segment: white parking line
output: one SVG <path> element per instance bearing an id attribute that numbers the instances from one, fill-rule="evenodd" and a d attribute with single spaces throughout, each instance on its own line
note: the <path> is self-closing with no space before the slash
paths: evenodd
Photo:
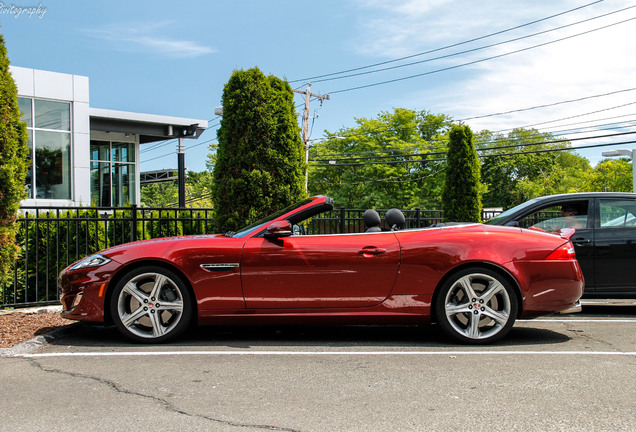
<path id="1" fill-rule="evenodd" d="M 538 356 L 636 356 L 636 352 L 598 351 L 165 351 L 149 351 L 129 352 L 85 352 L 63 353 L 46 353 L 18 355 L 18 357 L 33 358 L 72 357 L 118 357 L 173 356 L 525 356 L 529 355 Z"/>

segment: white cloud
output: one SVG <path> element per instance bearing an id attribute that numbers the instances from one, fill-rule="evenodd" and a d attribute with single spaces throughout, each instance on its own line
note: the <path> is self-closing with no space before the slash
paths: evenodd
<path id="1" fill-rule="evenodd" d="M 94 37 L 115 42 L 117 49 L 128 51 L 140 51 L 152 53 L 173 58 L 183 58 L 196 57 L 216 52 L 216 50 L 193 41 L 171 38 L 164 35 L 172 23 L 165 21 L 150 24 L 144 23 L 132 23 L 111 25 L 96 29 L 84 30 L 84 32 Z"/>
<path id="2" fill-rule="evenodd" d="M 478 116 L 543 105 L 636 87 L 636 55 L 636 20 L 570 39 L 460 68 L 451 73 L 444 72 L 408 81 L 414 89 L 413 93 L 393 97 L 392 106 L 404 106 L 452 115 L 456 119 Z M 362 23 L 355 47 L 358 53 L 386 58 L 394 58 L 443 46 L 484 35 L 586 4 L 581 2 L 554 3 L 550 2 L 516 2 L 512 5 L 499 2 L 469 2 L 462 0 L 410 1 L 401 2 L 396 9 L 374 2 L 359 3 L 362 9 L 373 16 Z M 559 131 L 559 125 L 636 113 L 636 105 L 619 108 L 612 108 L 635 101 L 636 91 L 632 91 L 538 109 L 475 119 L 466 121 L 475 130 L 487 129 L 498 130 L 541 123 L 539 129 Z M 587 31 L 636 16 L 636 8 L 611 16 L 532 38 L 426 64 L 394 71 L 394 77 L 415 74 L 490 57 Z M 458 48 L 460 50 L 505 40 L 594 17 L 632 5 L 622 0 L 616 0 L 591 6 L 546 22 Z M 567 117 L 575 118 L 553 123 L 546 122 Z M 592 111 L 601 111 L 593 115 L 581 116 Z M 635 119 L 636 115 L 624 119 Z M 370 33 L 373 26 L 377 31 Z"/>

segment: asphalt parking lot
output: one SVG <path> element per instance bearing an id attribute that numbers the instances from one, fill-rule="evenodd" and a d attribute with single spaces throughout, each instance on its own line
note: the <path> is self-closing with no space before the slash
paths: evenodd
<path id="1" fill-rule="evenodd" d="M 202 328 L 173 344 L 145 346 L 127 343 L 113 328 L 83 325 L 43 346 L 0 359 L 0 379 L 3 391 L 0 430 L 14 431 L 65 430 L 197 430 L 364 431 L 430 430 L 489 431 L 510 430 L 575 431 L 635 431 L 636 396 L 636 306 L 586 306 L 580 314 L 552 316 L 530 321 L 518 321 L 509 337 L 499 344 L 483 347 L 450 344 L 435 326 L 389 327 L 320 327 Z"/>

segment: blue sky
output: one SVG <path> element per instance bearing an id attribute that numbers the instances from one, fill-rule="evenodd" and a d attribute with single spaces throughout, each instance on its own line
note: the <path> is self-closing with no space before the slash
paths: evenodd
<path id="1" fill-rule="evenodd" d="M 355 125 L 355 118 L 371 118 L 397 107 L 447 114 L 479 130 L 503 131 L 536 124 L 538 129 L 574 139 L 636 130 L 636 3 L 620 0 L 590 1 L 506 0 L 495 1 L 449 0 L 327 0 L 310 2 L 301 0 L 165 1 L 47 1 L 17 0 L 0 6 L 0 31 L 4 36 L 12 65 L 88 76 L 90 80 L 90 103 L 92 107 L 210 120 L 210 128 L 197 141 L 187 140 L 186 165 L 189 170 L 203 171 L 210 141 L 215 143 L 218 120 L 213 109 L 220 104 L 223 87 L 234 70 L 257 66 L 265 73 L 288 79 L 294 88 L 304 88 L 305 78 L 380 63 L 476 39 L 482 39 L 382 66 L 386 68 L 414 61 L 419 63 L 380 72 L 329 81 L 313 80 L 312 93 L 331 94 L 331 101 L 311 102 L 311 139 L 320 139 L 325 132 Z M 172 141 L 152 150 L 142 145 L 141 170 L 176 168 L 176 143 Z M 577 146 L 634 141 L 632 134 L 616 138 L 574 140 Z M 600 147 L 579 151 L 594 164 L 601 158 L 601 152 L 615 147 Z M 38 13 L 11 14 L 10 7 L 41 7 Z M 485 38 L 481 37 L 518 26 L 522 27 Z M 615 148 L 636 148 L 636 144 L 626 143 Z M 523 25 L 558 14 L 562 14 L 531 25 Z M 356 90 L 342 91 L 365 85 L 372 86 Z"/>

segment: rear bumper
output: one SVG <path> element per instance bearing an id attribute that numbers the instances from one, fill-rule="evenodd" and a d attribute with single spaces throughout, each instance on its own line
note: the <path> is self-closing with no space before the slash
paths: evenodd
<path id="1" fill-rule="evenodd" d="M 560 311 L 561 314 L 565 314 L 578 313 L 582 311 L 582 306 L 580 301 L 577 301 L 575 305 L 574 305 L 568 309 L 567 309 Z"/>
<path id="2" fill-rule="evenodd" d="M 580 308 L 580 299 L 583 293 L 584 285 L 584 278 L 577 260 L 562 260 L 544 261 L 517 261 L 509 263 L 508 269 L 515 277 L 521 288 L 523 309 L 520 318 L 529 318 L 569 310 L 573 308 Z"/>

